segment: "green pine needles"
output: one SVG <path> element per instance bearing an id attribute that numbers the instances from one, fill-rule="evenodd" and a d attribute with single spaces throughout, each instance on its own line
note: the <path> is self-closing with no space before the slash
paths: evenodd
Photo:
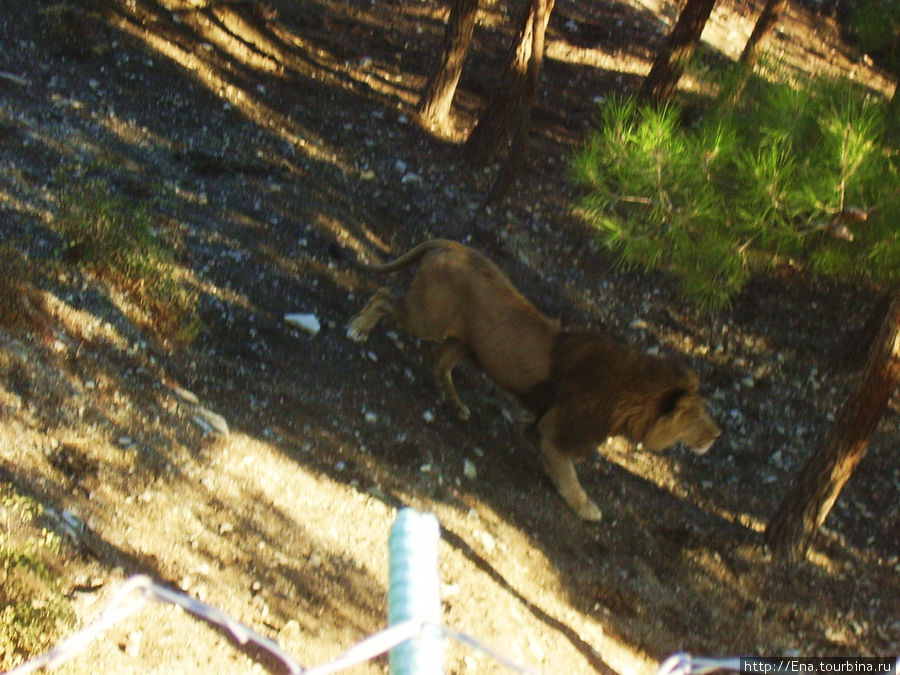
<path id="1" fill-rule="evenodd" d="M 638 105 L 630 99 L 607 102 L 602 109 L 598 127 L 589 134 L 581 151 L 573 158 L 573 176 L 587 191 L 576 209 L 597 230 L 601 243 L 617 253 L 625 266 L 668 271 L 679 280 L 683 293 L 709 310 L 728 304 L 752 273 L 787 260 L 826 276 L 894 281 L 900 279 L 900 153 L 884 139 L 888 105 L 846 81 L 812 79 L 805 87 L 753 82 L 735 107 L 721 106 L 686 129 L 677 106 L 658 108 Z"/>

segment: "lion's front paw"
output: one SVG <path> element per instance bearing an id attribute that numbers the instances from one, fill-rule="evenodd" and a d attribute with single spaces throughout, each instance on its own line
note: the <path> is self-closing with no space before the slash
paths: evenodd
<path id="1" fill-rule="evenodd" d="M 368 336 L 368 331 L 364 329 L 364 328 L 358 318 L 351 320 L 348 324 L 346 334 L 348 338 L 356 342 L 365 342 Z"/>
<path id="2" fill-rule="evenodd" d="M 584 520 L 595 522 L 602 520 L 602 512 L 592 501 L 588 500 L 586 503 L 576 510 L 578 517 Z"/>

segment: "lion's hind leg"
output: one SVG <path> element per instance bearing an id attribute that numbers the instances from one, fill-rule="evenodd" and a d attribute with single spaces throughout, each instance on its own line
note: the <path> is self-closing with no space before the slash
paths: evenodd
<path id="1" fill-rule="evenodd" d="M 590 521 L 599 521 L 602 517 L 602 512 L 588 496 L 580 484 L 572 459 L 560 450 L 553 441 L 553 432 L 555 425 L 555 412 L 552 408 L 539 422 L 538 427 L 540 434 L 540 452 L 544 468 L 560 495 L 569 506 L 580 518 Z"/>
<path id="2" fill-rule="evenodd" d="M 470 417 L 470 410 L 459 398 L 452 379 L 452 370 L 460 362 L 469 356 L 470 352 L 467 346 L 460 340 L 453 338 L 447 338 L 437 345 L 431 355 L 432 370 L 436 386 L 441 397 L 448 399 L 461 419 L 466 420 Z"/>
<path id="3" fill-rule="evenodd" d="M 372 297 L 363 309 L 349 321 L 347 329 L 347 336 L 351 339 L 358 342 L 365 342 L 370 332 L 382 317 L 396 315 L 398 310 L 400 301 L 386 288 L 380 288 Z"/>

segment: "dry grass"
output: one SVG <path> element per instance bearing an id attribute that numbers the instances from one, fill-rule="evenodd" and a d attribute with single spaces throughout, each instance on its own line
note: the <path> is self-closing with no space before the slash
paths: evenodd
<path id="1" fill-rule="evenodd" d="M 45 320 L 46 310 L 42 294 L 34 285 L 37 272 L 31 262 L 10 242 L 5 242 L 0 247 L 0 326 L 9 329 L 44 334 L 48 332 Z"/>

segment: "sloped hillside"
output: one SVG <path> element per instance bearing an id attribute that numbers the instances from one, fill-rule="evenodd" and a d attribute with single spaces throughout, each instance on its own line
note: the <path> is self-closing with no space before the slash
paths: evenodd
<path id="1" fill-rule="evenodd" d="M 618 273 L 571 212 L 565 159 L 591 119 L 595 97 L 638 84 L 674 10 L 666 5 L 557 3 L 529 163 L 506 207 L 472 218 L 494 174 L 468 166 L 455 143 L 430 137 L 411 123 L 413 106 L 440 40 L 445 7 L 435 2 L 331 0 L 239 2 L 74 1 L 6 6 L 0 18 L 0 227 L 4 244 L 0 338 L 0 544 L 6 558 L 4 627 L 28 628 L 35 650 L 93 619 L 128 575 L 141 573 L 208 603 L 278 642 L 306 666 L 324 662 L 386 624 L 387 536 L 399 506 L 435 512 L 441 523 L 440 566 L 445 622 L 521 663 L 549 673 L 652 672 L 668 654 L 896 654 L 900 649 L 900 465 L 900 417 L 895 401 L 806 563 L 793 568 L 774 566 L 761 547 L 761 529 L 806 455 L 821 442 L 853 378 L 852 352 L 877 301 L 871 289 L 827 286 L 790 269 L 754 282 L 729 311 L 706 317 L 682 302 L 663 277 Z M 705 457 L 675 449 L 656 455 L 615 440 L 582 469 L 582 480 L 606 516 L 598 525 L 580 522 L 566 509 L 543 474 L 514 404 L 473 368 L 461 368 L 457 386 L 473 413 L 465 424 L 435 400 L 423 345 L 386 327 L 361 346 L 346 339 L 343 326 L 381 281 L 355 273 L 336 253 L 386 259 L 433 235 L 463 239 L 489 254 L 542 310 L 570 325 L 601 327 L 634 346 L 670 355 L 694 366 L 725 434 Z M 245 672 L 277 665 L 170 606 L 152 605 L 113 629 L 61 672 Z M 148 227 L 167 275 L 151 283 L 118 272 L 59 234 L 65 200 Z M 891 85 L 839 42 L 835 27 L 794 7 L 777 40 L 803 67 L 851 70 L 883 90 Z M 458 124 L 464 131 L 489 91 L 510 32 L 514 2 L 485 6 L 460 97 Z M 752 25 L 749 13 L 724 4 L 708 49 L 729 55 Z M 448 673 L 506 673 L 503 667 L 470 646 L 448 645 Z M 313 314 L 321 327 L 315 335 L 284 321 L 285 313 Z M 12 594 L 13 582 L 35 585 L 43 600 Z M 350 672 L 386 672 L 384 657 Z M 808 52 L 810 24 L 825 45 Z M 10 646 L 3 667 L 25 658 Z"/>

